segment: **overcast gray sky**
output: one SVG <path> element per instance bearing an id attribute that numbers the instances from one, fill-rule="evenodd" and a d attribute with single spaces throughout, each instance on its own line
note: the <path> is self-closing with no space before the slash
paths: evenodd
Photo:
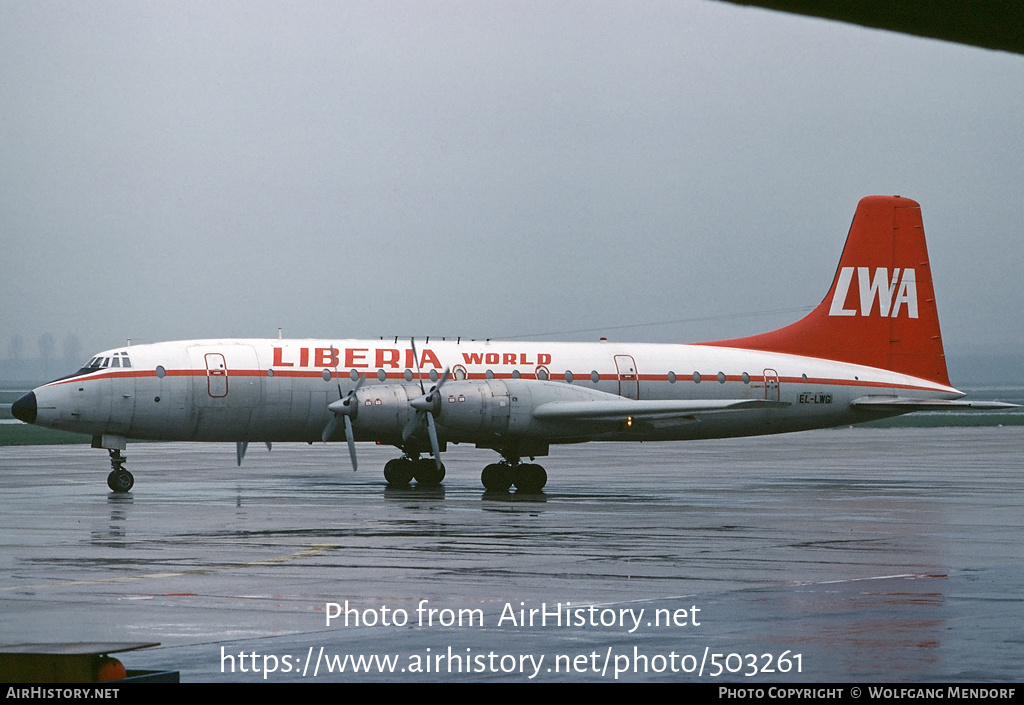
<path id="1" fill-rule="evenodd" d="M 603 329 L 611 339 L 688 342 L 754 333 L 791 322 L 826 294 L 858 199 L 873 193 L 899 193 L 922 203 L 947 354 L 982 350 L 1019 351 L 1024 343 L 1024 236 L 1024 57 L 717 2 L 210 2 L 0 2 L 0 358 L 18 336 L 32 357 L 40 335 L 78 335 L 83 355 L 124 343 L 205 337 L 294 337 L 457 336 L 481 338 L 550 333 L 549 339 L 597 339 Z M 633 329 L 623 325 L 707 319 Z"/>

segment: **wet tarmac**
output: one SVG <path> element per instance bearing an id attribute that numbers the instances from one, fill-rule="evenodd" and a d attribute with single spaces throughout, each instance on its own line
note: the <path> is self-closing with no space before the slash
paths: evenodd
<path id="1" fill-rule="evenodd" d="M 543 495 L 485 495 L 478 474 L 494 454 L 457 446 L 444 456 L 448 475 L 442 489 L 387 489 L 380 470 L 394 450 L 360 445 L 360 472 L 351 472 L 344 445 L 251 447 L 242 468 L 236 468 L 233 445 L 135 444 L 126 453 L 137 484 L 127 496 L 106 490 L 106 453 L 81 446 L 7 447 L 0 451 L 0 642 L 160 642 L 163 646 L 124 656 L 129 668 L 179 669 L 183 681 L 686 680 L 762 683 L 782 681 L 1017 681 L 1024 656 L 1024 459 L 1024 426 L 999 428 L 840 429 L 775 437 L 667 444 L 596 444 L 557 448 L 543 461 L 550 479 Z"/>

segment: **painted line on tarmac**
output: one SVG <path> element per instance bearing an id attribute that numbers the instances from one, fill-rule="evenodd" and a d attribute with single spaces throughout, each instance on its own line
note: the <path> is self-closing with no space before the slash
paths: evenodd
<path id="1" fill-rule="evenodd" d="M 280 564 L 326 553 L 341 548 L 340 544 L 315 544 L 310 547 L 292 554 L 244 563 L 227 564 L 181 571 L 175 571 L 90 580 L 81 580 L 46 584 L 0 587 L 0 592 L 6 592 L 49 589 L 67 587 L 119 583 L 143 580 L 214 573 L 251 567 Z"/>

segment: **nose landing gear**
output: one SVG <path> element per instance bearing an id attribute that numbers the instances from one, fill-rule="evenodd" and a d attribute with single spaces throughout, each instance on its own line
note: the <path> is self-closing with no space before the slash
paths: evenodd
<path id="1" fill-rule="evenodd" d="M 108 475 L 107 480 L 108 487 L 115 493 L 126 493 L 130 491 L 134 483 L 134 478 L 132 474 L 123 467 L 126 460 L 120 449 L 108 449 L 112 470 Z"/>

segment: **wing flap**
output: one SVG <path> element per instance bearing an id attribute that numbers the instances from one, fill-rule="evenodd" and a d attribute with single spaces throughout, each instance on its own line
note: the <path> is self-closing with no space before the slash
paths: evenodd
<path id="1" fill-rule="evenodd" d="M 788 407 L 791 403 L 745 399 L 719 400 L 643 400 L 617 399 L 606 400 L 550 402 L 542 404 L 532 411 L 534 418 L 543 421 L 566 422 L 623 422 L 630 418 L 649 421 L 676 419 L 696 420 L 695 416 L 711 413 L 752 410 L 759 410 Z"/>

